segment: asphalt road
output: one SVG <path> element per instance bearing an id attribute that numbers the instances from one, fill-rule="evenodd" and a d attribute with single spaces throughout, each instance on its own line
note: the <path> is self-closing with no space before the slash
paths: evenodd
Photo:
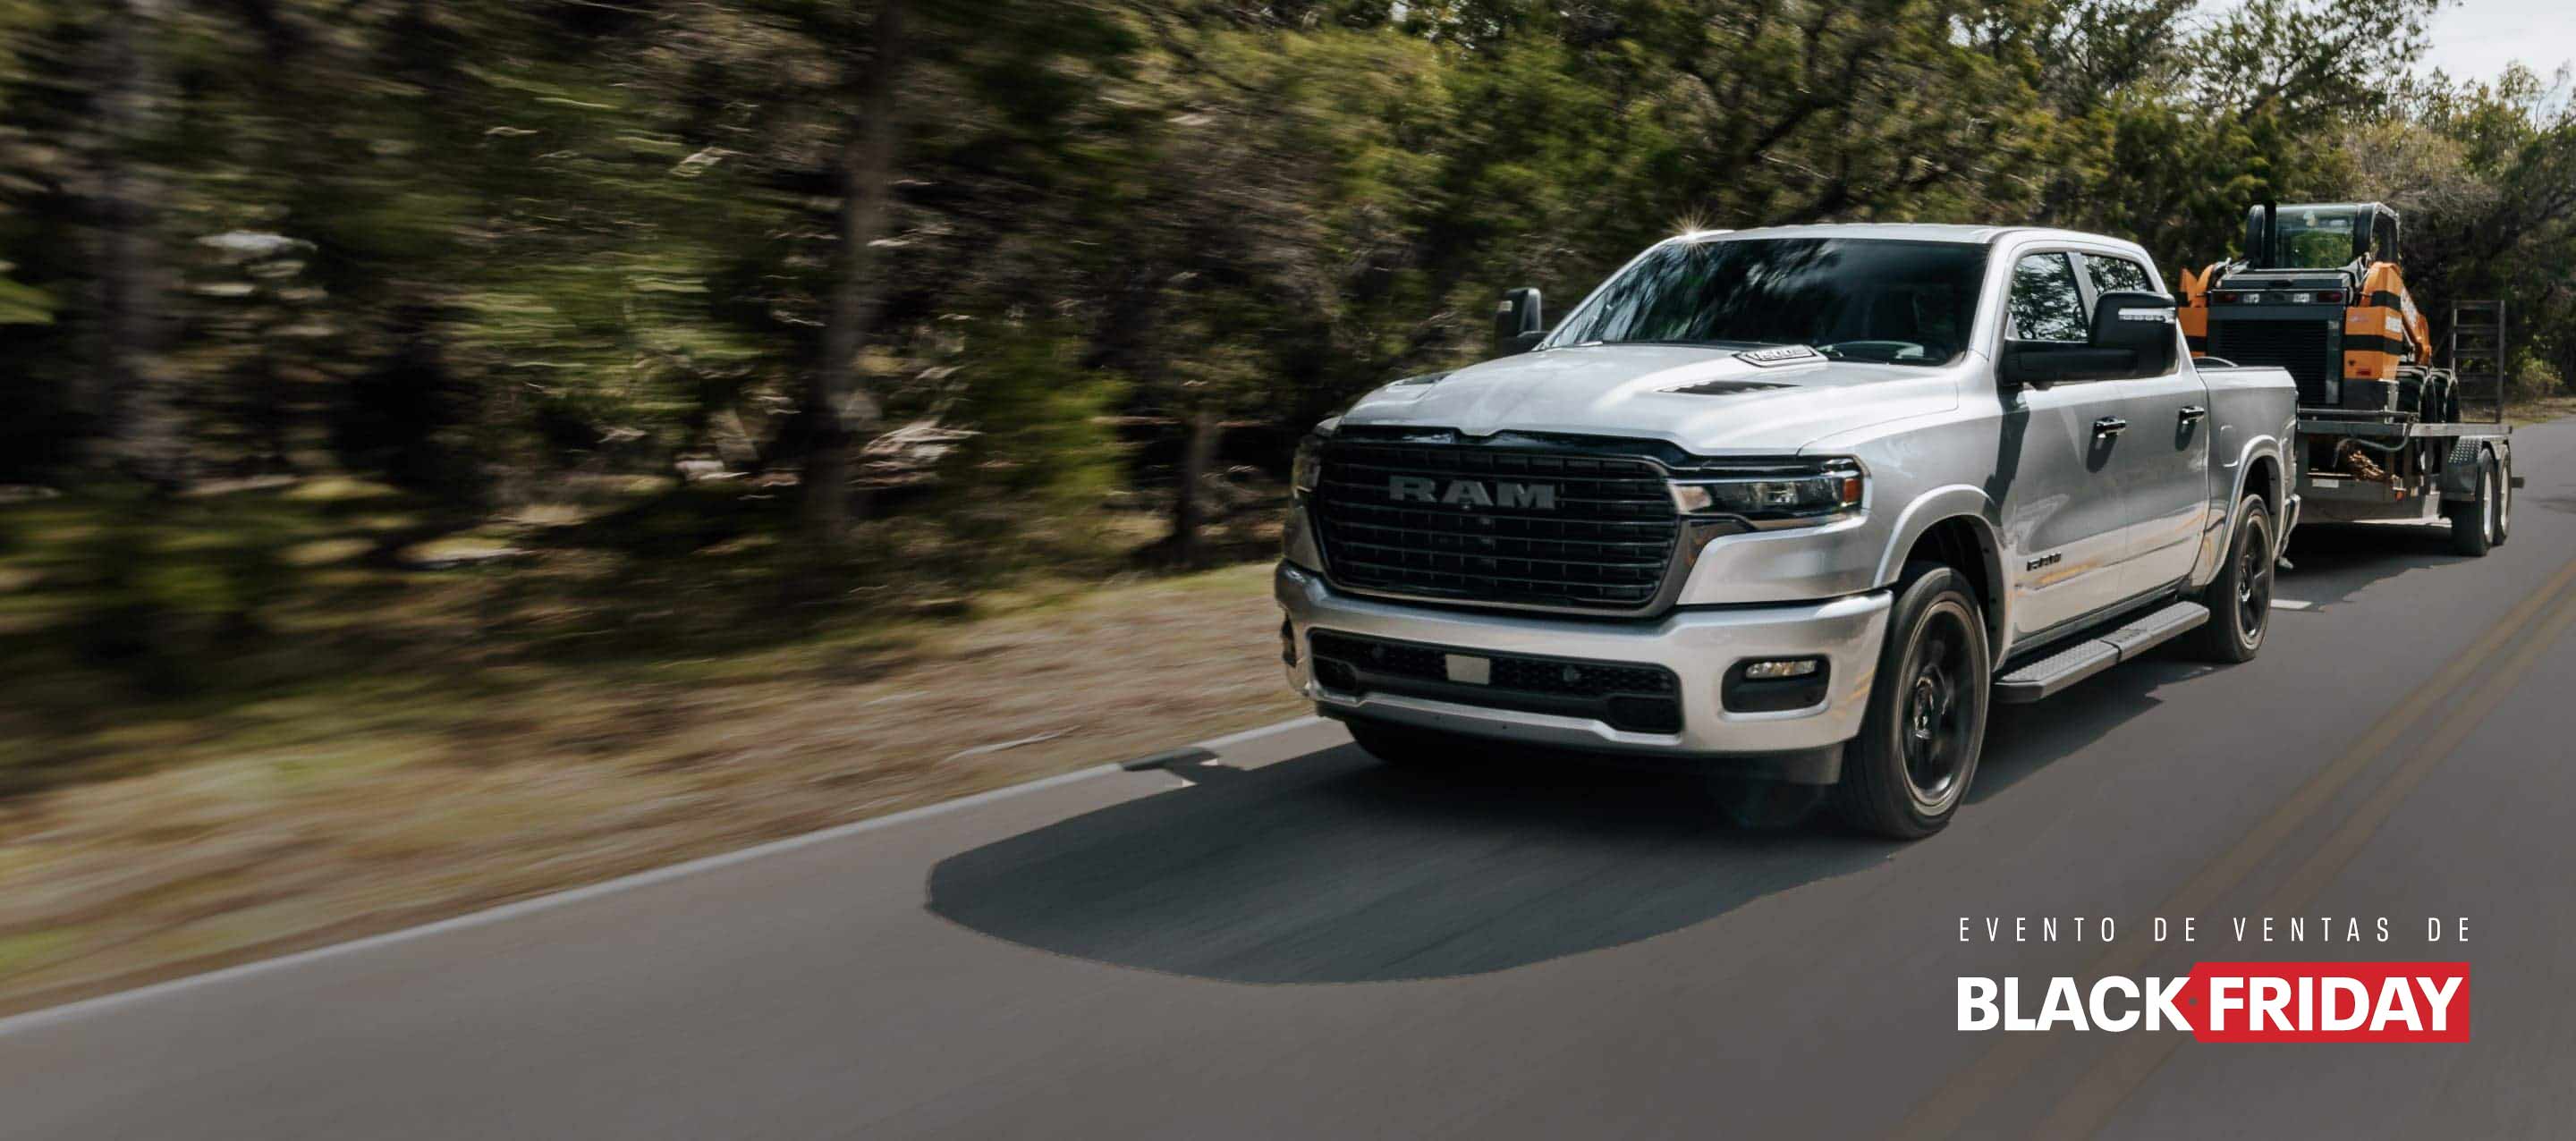
<path id="1" fill-rule="evenodd" d="M 1945 835 L 1906 847 L 1787 821 L 1798 805 L 1687 781 L 1590 770 L 1423 777 L 1378 768 L 1325 723 L 1223 747 L 1220 761 L 1166 772 L 1096 774 L 406 934 L 0 1022 L 0 1134 L 10 1138 L 541 1136 L 1694 1136 L 2565 1137 L 2576 1115 L 2576 605 L 2576 421 L 2524 431 L 2514 540 L 2483 561 L 2450 556 L 2438 531 L 2314 530 L 2300 536 L 2269 646 L 2255 663 L 2219 670 L 2164 655 L 2114 671 L 2040 706 L 2001 709 L 1970 806 Z M 2182 974 L 2194 959 L 2469 959 L 2476 1039 L 2462 1046 L 2211 1045 L 2177 1035 L 1966 1034 L 1952 1028 L 1957 975 Z M 2389 918 L 2390 943 L 2236 943 L 2229 919 L 2266 916 Z M 1986 942 L 1984 919 L 2061 917 L 2061 941 Z M 2200 917 L 2196 945 L 2152 941 L 2155 918 Z M 2467 922 L 2468 943 L 2426 944 L 2425 918 Z M 2116 919 L 2116 939 L 2073 941 L 2067 921 Z"/>

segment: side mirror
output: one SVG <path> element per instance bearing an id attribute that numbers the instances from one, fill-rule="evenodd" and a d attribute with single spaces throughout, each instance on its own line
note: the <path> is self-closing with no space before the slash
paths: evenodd
<path id="1" fill-rule="evenodd" d="M 2117 291 L 2100 294 L 2094 307 L 2089 343 L 2092 348 L 2119 350 L 2131 354 L 2126 376 L 2161 376 L 2175 369 L 2179 336 L 2175 300 L 2170 295 L 2137 291 Z"/>
<path id="2" fill-rule="evenodd" d="M 2168 295 L 2136 291 L 2100 294 L 2093 311 L 2090 335 L 2086 343 L 2006 341 L 1995 372 L 1999 383 L 2008 386 L 2165 375 L 2175 368 L 2179 351 L 2179 329 L 2175 314 L 2176 302 Z"/>
<path id="3" fill-rule="evenodd" d="M 1497 355 L 1511 355 L 1528 351 L 1545 337 L 1541 290 L 1525 287 L 1507 291 L 1495 312 L 1494 347 Z"/>

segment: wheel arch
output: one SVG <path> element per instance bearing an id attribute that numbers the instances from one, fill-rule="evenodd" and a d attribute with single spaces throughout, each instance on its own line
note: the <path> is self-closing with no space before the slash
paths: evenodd
<path id="1" fill-rule="evenodd" d="M 2280 438 L 2265 433 L 2246 442 L 2234 466 L 2229 494 L 2205 529 L 2201 549 L 2188 584 L 2195 590 L 2216 579 L 2228 545 L 2239 523 L 2239 509 L 2248 494 L 2260 494 L 2274 522 L 2277 544 L 2286 543 L 2286 507 L 2291 488 L 2286 458 Z"/>
<path id="2" fill-rule="evenodd" d="M 2262 495 L 2268 508 L 2276 519 L 2281 517 L 2286 505 L 2285 486 L 2278 452 L 2268 452 L 2254 457 L 2248 461 L 2248 468 L 2235 499 L 2241 503 L 2245 493 L 2258 493 Z"/>
<path id="3" fill-rule="evenodd" d="M 2003 652 L 2009 601 L 2002 546 L 1991 517 L 1991 501 L 1979 487 L 1956 485 L 1935 490 L 1915 500 L 1899 518 L 1875 577 L 1881 588 L 1895 585 L 1908 562 L 1920 560 L 1945 563 L 1968 577 L 1984 610 L 1990 648 L 1998 656 Z"/>

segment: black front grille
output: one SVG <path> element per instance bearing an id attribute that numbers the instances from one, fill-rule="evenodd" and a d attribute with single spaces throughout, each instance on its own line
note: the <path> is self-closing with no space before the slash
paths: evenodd
<path id="1" fill-rule="evenodd" d="M 1347 587 L 1445 599 L 1620 611 L 1645 609 L 1663 587 L 1679 528 L 1664 471 L 1654 463 L 1635 459 L 1513 450 L 1475 445 L 1344 442 L 1327 447 L 1313 511 L 1331 580 Z"/>
<path id="2" fill-rule="evenodd" d="M 2299 404 L 2306 406 L 2332 406 L 2327 397 L 2327 380 L 2341 377 L 2341 358 L 2334 345 L 2335 323 L 2320 318 L 2276 319 L 2222 318 L 2214 314 L 2209 324 L 2209 353 L 2239 365 L 2279 367 L 2289 372 L 2297 383 Z"/>
<path id="3" fill-rule="evenodd" d="M 1494 654 L 1315 630 L 1308 635 L 1318 681 L 1345 693 L 1385 692 L 1510 710 L 1587 717 L 1633 732 L 1676 733 L 1682 726 L 1678 678 L 1664 667 L 1592 660 Z M 1450 681 L 1447 659 L 1452 654 L 1469 655 L 1489 662 L 1486 683 Z"/>

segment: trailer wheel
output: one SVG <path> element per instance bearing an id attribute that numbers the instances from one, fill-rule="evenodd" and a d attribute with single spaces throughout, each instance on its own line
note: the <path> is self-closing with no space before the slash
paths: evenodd
<path id="1" fill-rule="evenodd" d="M 2497 463 L 2497 477 L 2495 492 L 2497 505 L 2492 546 L 2501 546 L 2508 542 L 2511 505 L 2514 497 L 2510 461 L 2499 459 Z"/>
<path id="2" fill-rule="evenodd" d="M 1860 735 L 1846 746 L 1842 776 L 1830 795 L 1837 814 L 1853 828 L 1897 839 L 1917 839 L 1941 830 L 1954 815 L 1977 769 L 1985 729 L 1992 669 L 1982 609 L 1968 581 L 1956 570 L 1934 562 L 1908 563 L 1899 582 Z"/>
<path id="3" fill-rule="evenodd" d="M 2498 466 L 2492 454 L 2486 453 L 2479 460 L 2476 496 L 2474 501 L 2445 506 L 2450 519 L 2451 544 L 2455 552 L 2468 557 L 2484 557 L 2495 543 L 2499 527 Z"/>
<path id="4" fill-rule="evenodd" d="M 2247 497 L 2238 507 L 2238 520 L 2219 574 L 2205 589 L 2200 599 L 2212 613 L 2209 620 L 2186 636 L 2190 656 L 2213 662 L 2240 663 L 2255 658 L 2265 640 L 2273 598 L 2276 546 L 2268 504 L 2260 495 Z"/>

